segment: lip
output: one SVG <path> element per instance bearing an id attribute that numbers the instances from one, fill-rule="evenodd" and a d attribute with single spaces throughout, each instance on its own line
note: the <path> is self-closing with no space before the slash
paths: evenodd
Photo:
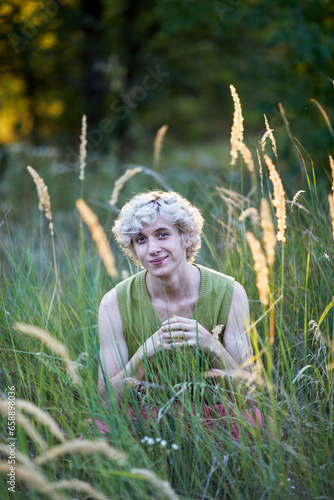
<path id="1" fill-rule="evenodd" d="M 150 261 L 150 264 L 152 264 L 156 266 L 157 266 L 163 263 L 167 258 L 167 256 L 163 257 L 162 257 L 158 259 L 153 259 L 155 260 Z"/>

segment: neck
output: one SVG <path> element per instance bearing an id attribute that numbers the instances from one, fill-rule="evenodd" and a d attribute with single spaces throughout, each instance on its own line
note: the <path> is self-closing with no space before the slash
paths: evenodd
<path id="1" fill-rule="evenodd" d="M 157 277 L 153 276 L 149 273 L 146 274 L 146 283 L 149 294 L 151 298 L 160 299 L 167 299 L 171 301 L 197 295 L 199 289 L 200 277 L 200 273 L 197 267 L 187 263 L 181 269 L 175 270 L 172 275 L 166 275 L 162 277 Z"/>

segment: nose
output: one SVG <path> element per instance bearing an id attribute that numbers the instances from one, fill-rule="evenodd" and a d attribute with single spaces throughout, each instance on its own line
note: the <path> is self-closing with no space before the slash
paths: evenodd
<path id="1" fill-rule="evenodd" d="M 149 247 L 148 250 L 150 255 L 157 255 L 161 250 L 160 245 L 159 247 L 159 242 L 158 242 L 154 239 L 149 239 L 148 242 Z"/>

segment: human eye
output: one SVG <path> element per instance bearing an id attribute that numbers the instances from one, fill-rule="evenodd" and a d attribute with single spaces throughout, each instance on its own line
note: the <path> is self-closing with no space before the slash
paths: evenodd
<path id="1" fill-rule="evenodd" d="M 140 244 L 144 242 L 145 241 L 145 237 L 143 236 L 138 236 L 135 238 L 135 242 Z"/>
<path id="2" fill-rule="evenodd" d="M 163 232 L 159 233 L 158 237 L 161 238 L 165 238 L 169 236 L 169 233 L 167 232 Z"/>

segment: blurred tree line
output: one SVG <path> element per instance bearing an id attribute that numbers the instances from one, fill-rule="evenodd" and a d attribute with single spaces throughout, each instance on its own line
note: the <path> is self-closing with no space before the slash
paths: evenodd
<path id="1" fill-rule="evenodd" d="M 235 85 L 241 99 L 245 118 L 246 134 L 254 135 L 256 141 L 264 126 L 263 113 L 267 114 L 270 124 L 276 129 L 283 126 L 277 103 L 282 102 L 294 136 L 299 133 L 310 154 L 325 160 L 331 152 L 333 139 L 319 110 L 309 99 L 316 98 L 332 119 L 334 64 L 334 3 L 328 0 L 278 0 L 271 2 L 264 0 L 155 0 L 40 0 L 36 1 L 2 0 L 0 7 L 0 43 L 1 63 L 0 86 L 0 145 L 28 139 L 34 144 L 58 145 L 64 147 L 67 155 L 75 158 L 82 114 L 87 114 L 89 147 L 97 151 L 107 151 L 114 148 L 120 161 L 147 136 L 151 137 L 162 124 L 168 124 L 171 139 L 186 142 L 229 139 L 233 110 L 229 84 Z M 294 123 L 298 123 L 298 130 L 294 130 Z"/>

